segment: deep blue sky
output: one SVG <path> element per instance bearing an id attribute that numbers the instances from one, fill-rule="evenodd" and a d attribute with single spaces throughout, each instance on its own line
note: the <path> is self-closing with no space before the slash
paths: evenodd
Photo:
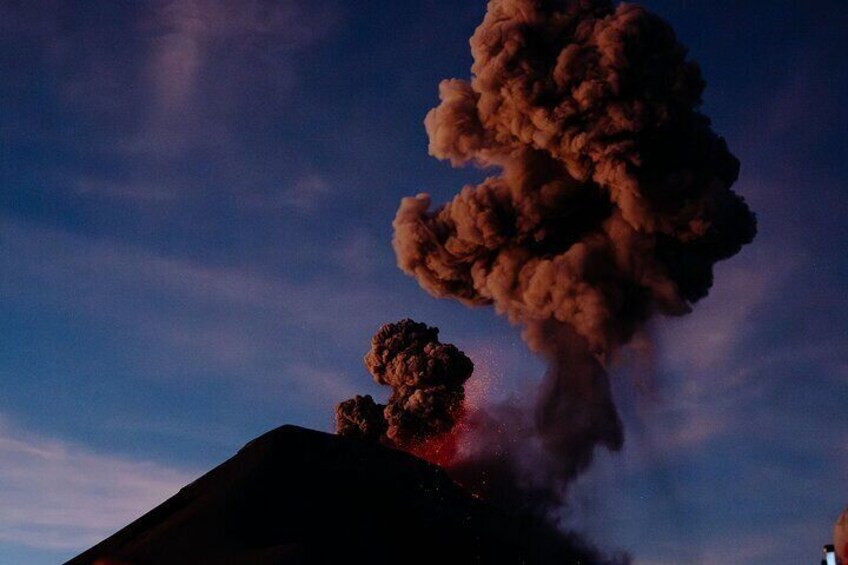
<path id="1" fill-rule="evenodd" d="M 519 391 L 544 371 L 505 320 L 426 295 L 394 266 L 390 224 L 400 197 L 426 190 L 440 202 L 483 172 L 454 169 L 429 157 L 422 118 L 435 103 L 440 79 L 469 76 L 469 38 L 486 9 L 483 1 L 177 0 L 124 1 L 0 0 L 0 517 L 0 563 L 52 563 L 71 556 L 148 509 L 267 429 L 287 422 L 330 431 L 333 404 L 357 391 L 385 394 L 371 384 L 360 360 L 379 325 L 408 316 L 442 327 L 442 336 L 471 355 L 493 398 Z M 848 33 L 848 4 L 842 1 L 645 0 L 643 4 L 670 21 L 709 81 L 703 108 L 743 164 L 737 187 L 758 214 L 761 232 L 754 244 L 718 268 L 714 292 L 685 319 L 659 320 L 654 326 L 655 365 L 644 368 L 625 355 L 613 370 L 617 397 L 628 428 L 625 452 L 602 457 L 576 487 L 567 520 L 605 548 L 628 550 L 640 564 L 814 563 L 848 497 L 848 296 L 848 193 Z"/>

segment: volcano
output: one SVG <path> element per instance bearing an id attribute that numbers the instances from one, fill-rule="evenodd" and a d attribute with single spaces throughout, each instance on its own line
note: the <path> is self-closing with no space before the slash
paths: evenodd
<path id="1" fill-rule="evenodd" d="M 399 450 L 356 438 L 341 437 L 293 426 L 281 426 L 246 444 L 236 455 L 179 491 L 176 495 L 111 536 L 71 560 L 65 565 L 118 564 L 124 565 L 167 564 L 312 564 L 347 563 L 378 565 L 387 564 L 583 564 L 610 563 L 575 537 L 540 523 L 510 515 L 468 494 L 442 469 Z"/>

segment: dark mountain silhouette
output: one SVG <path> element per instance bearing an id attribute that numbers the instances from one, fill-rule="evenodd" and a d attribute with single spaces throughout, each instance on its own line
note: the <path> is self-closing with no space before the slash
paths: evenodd
<path id="1" fill-rule="evenodd" d="M 405 453 L 372 442 L 335 436 L 292 426 L 282 426 L 248 443 L 232 458 L 182 489 L 179 493 L 118 532 L 71 560 L 66 565 L 113 564 L 337 564 L 483 564 L 604 563 L 577 539 L 502 512 L 468 495 L 441 469 Z"/>

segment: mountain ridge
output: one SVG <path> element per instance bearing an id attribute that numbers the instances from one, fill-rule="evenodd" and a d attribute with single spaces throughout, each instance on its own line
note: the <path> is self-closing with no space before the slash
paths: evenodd
<path id="1" fill-rule="evenodd" d="M 189 484 L 171 498 L 71 560 L 65 565 L 121 564 L 136 565 L 178 563 L 284 565 L 338 563 L 391 564 L 490 564 L 603 563 L 594 552 L 574 537 L 524 522 L 467 494 L 442 469 L 406 453 L 369 441 L 341 437 L 286 424 L 249 441 L 232 457 Z"/>

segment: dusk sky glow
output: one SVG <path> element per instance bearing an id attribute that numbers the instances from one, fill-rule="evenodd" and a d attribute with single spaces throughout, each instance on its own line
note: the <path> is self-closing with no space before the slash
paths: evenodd
<path id="1" fill-rule="evenodd" d="M 527 393 L 544 373 L 544 363 L 530 353 L 513 326 L 490 310 L 432 298 L 396 267 L 391 222 L 402 197 L 428 191 L 438 204 L 488 172 L 470 167 L 456 169 L 429 156 L 422 118 L 437 103 L 440 80 L 470 75 L 469 39 L 487 8 L 482 0 L 363 1 L 309 0 L 143 0 L 135 1 L 0 0 L 0 433 L 0 563 L 54 563 L 66 560 L 144 513 L 261 433 L 286 423 L 332 432 L 333 406 L 354 394 L 388 394 L 372 381 L 361 360 L 377 327 L 407 317 L 441 328 L 441 339 L 459 346 L 476 364 L 467 388 L 471 406 Z M 599 450 L 593 467 L 577 481 L 562 521 L 607 551 L 628 551 L 638 565 L 815 563 L 848 499 L 848 257 L 848 104 L 848 4 L 840 0 L 751 2 L 691 0 L 644 0 L 640 3 L 669 22 L 707 79 L 703 110 L 742 165 L 735 189 L 758 215 L 758 238 L 734 257 L 717 265 L 714 289 L 687 317 L 651 321 L 650 336 L 628 345 L 610 368 L 613 391 L 625 428 L 625 449 L 616 455 Z"/>

